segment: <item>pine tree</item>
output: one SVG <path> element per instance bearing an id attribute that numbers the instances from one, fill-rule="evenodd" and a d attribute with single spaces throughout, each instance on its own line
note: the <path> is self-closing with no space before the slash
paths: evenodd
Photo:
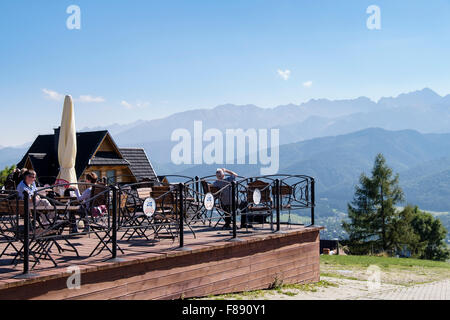
<path id="1" fill-rule="evenodd" d="M 399 178 L 398 174 L 394 175 L 392 169 L 387 166 L 385 158 L 382 154 L 377 154 L 370 177 L 362 174 L 359 181 L 360 185 L 356 186 L 355 195 L 351 204 L 348 204 L 348 210 L 349 222 L 344 222 L 343 227 L 349 235 L 349 244 L 350 250 L 354 253 L 366 254 L 371 251 L 390 251 L 396 249 L 405 237 L 411 236 L 412 229 L 408 230 L 408 234 L 399 234 L 396 229 L 398 222 L 401 218 L 398 211 L 394 206 L 404 200 L 402 189 L 398 186 Z"/>

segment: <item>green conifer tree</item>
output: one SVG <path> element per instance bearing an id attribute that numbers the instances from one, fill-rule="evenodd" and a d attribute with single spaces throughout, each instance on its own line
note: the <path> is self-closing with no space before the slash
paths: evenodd
<path id="1" fill-rule="evenodd" d="M 395 227 L 400 219 L 400 215 L 394 206 L 404 200 L 402 189 L 398 186 L 399 178 L 398 174 L 394 175 L 392 169 L 387 166 L 385 158 L 382 154 L 377 154 L 370 178 L 363 173 L 360 178 L 360 183 L 355 189 L 355 195 L 352 203 L 348 204 L 348 210 L 349 222 L 344 222 L 343 227 L 349 235 L 349 245 L 350 249 L 353 253 L 366 254 L 371 252 L 390 251 L 394 250 L 403 239 L 406 234 L 399 234 Z"/>

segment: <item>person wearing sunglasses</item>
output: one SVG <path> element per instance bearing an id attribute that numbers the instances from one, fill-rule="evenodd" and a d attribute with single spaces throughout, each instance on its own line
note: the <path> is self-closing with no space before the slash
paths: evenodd
<path id="1" fill-rule="evenodd" d="M 28 170 L 23 173 L 23 179 L 19 184 L 17 187 L 18 195 L 20 200 L 24 200 L 24 194 L 23 196 L 24 191 L 28 191 L 30 202 L 37 191 L 36 182 L 36 172 L 33 170 Z M 50 205 L 49 201 L 45 199 L 41 199 L 40 195 L 36 195 L 36 205 L 39 206 L 50 206 Z"/>
<path id="2" fill-rule="evenodd" d="M 32 198 L 34 194 L 37 190 L 36 183 L 36 172 L 33 170 L 28 170 L 23 173 L 23 179 L 19 184 L 16 189 L 18 192 L 19 199 L 23 200 L 24 198 L 24 194 L 23 196 L 24 191 L 27 191 L 30 199 Z"/>

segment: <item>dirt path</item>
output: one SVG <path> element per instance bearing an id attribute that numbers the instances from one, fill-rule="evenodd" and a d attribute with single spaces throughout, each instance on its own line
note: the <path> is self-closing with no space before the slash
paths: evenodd
<path id="1" fill-rule="evenodd" d="M 376 287 L 374 287 L 365 280 L 348 279 L 322 276 L 320 284 L 313 284 L 302 286 L 286 287 L 270 290 L 260 290 L 251 292 L 225 295 L 207 298 L 205 299 L 246 300 L 450 300 L 450 279 L 439 280 L 422 284 L 407 285 L 403 284 L 383 283 Z"/>
<path id="2" fill-rule="evenodd" d="M 420 284 L 409 286 L 390 284 L 381 284 L 379 288 L 369 288 L 367 281 L 331 278 L 327 277 L 321 277 L 321 279 L 338 286 L 317 287 L 317 291 L 303 291 L 295 292 L 292 290 L 282 290 L 282 292 L 288 292 L 288 294 L 277 292 L 271 292 L 263 297 L 263 299 L 284 300 L 375 300 L 450 300 L 450 280 L 443 280 L 425 284 Z"/>
<path id="3" fill-rule="evenodd" d="M 234 294 L 228 294 L 205 298 L 208 299 L 245 300 L 372 300 L 450 300 L 450 271 L 447 264 L 438 262 L 425 262 L 418 260 L 399 260 L 391 258 L 377 257 L 363 257 L 334 258 L 330 259 L 322 258 L 321 265 L 321 275 L 319 283 L 305 284 L 281 284 L 273 289 L 251 291 Z"/>

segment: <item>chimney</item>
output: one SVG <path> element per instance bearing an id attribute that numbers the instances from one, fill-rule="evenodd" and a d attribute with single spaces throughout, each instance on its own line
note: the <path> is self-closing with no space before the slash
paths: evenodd
<path id="1" fill-rule="evenodd" d="M 60 131 L 60 127 L 54 129 L 54 148 L 55 154 L 57 157 L 58 153 L 59 137 Z"/>

